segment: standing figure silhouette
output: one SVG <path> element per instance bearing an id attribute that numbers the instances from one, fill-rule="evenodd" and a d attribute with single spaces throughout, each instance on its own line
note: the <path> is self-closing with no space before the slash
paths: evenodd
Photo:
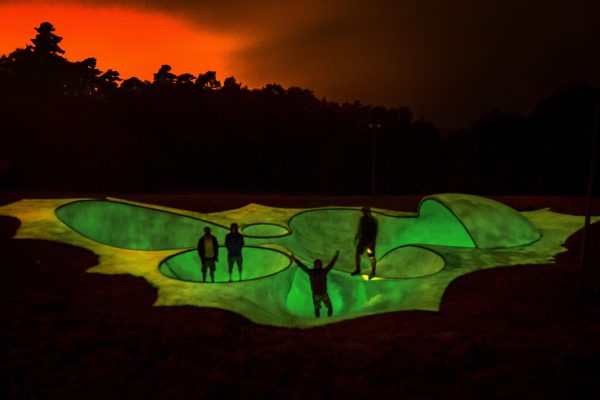
<path id="1" fill-rule="evenodd" d="M 376 266 L 375 249 L 378 230 L 378 223 L 375 217 L 372 215 L 369 207 L 363 207 L 361 210 L 363 215 L 361 216 L 355 238 L 356 247 L 355 258 L 356 269 L 350 274 L 354 276 L 361 273 L 361 257 L 366 251 L 371 263 L 371 272 L 368 279 L 372 279 L 376 274 Z"/>

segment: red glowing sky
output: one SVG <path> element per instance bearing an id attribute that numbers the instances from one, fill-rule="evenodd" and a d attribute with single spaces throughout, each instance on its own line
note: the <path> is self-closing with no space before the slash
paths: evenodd
<path id="1" fill-rule="evenodd" d="M 528 112 L 535 103 L 575 79 L 600 82 L 600 52 L 596 51 L 600 28 L 596 18 L 600 13 L 600 2 L 584 0 L 565 2 L 506 0 L 501 2 L 424 0 L 177 0 L 48 0 L 41 1 L 0 0 L 0 54 L 8 54 L 18 47 L 24 47 L 35 34 L 34 27 L 45 21 L 53 23 L 67 57 L 71 62 L 94 56 L 101 70 L 115 69 L 125 78 L 133 76 L 150 80 L 162 63 L 171 65 L 175 74 L 195 74 L 216 69 L 218 80 L 233 75 L 240 82 L 252 88 L 273 82 L 310 89 L 318 96 L 341 102 L 359 100 L 364 103 L 392 107 L 409 106 L 417 117 L 422 116 L 441 127 L 459 127 L 475 121 L 480 115 L 493 109 Z"/>
<path id="2" fill-rule="evenodd" d="M 159 12 L 141 11 L 119 7 L 87 7 L 79 5 L 64 5 L 0 4 L 0 13 L 3 17 L 0 26 L 0 52 L 5 55 L 18 47 L 25 47 L 36 33 L 33 29 L 45 20 L 51 22 L 56 28 L 55 33 L 63 37 L 60 47 L 67 52 L 63 55 L 72 61 L 95 57 L 101 70 L 113 69 L 119 71 L 123 78 L 135 76 L 141 79 L 152 80 L 152 74 L 157 71 L 162 64 L 170 64 L 175 73 L 189 72 L 195 74 L 209 70 L 216 70 L 222 78 L 233 74 L 227 57 L 231 52 L 240 49 L 243 45 L 242 41 L 235 37 L 197 28 L 185 20 Z"/>

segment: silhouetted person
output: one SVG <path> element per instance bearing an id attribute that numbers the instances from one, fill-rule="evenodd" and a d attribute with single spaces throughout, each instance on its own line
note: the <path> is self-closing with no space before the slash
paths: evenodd
<path id="1" fill-rule="evenodd" d="M 210 272 L 210 277 L 212 282 L 214 282 L 214 274 L 216 267 L 216 261 L 218 261 L 218 243 L 216 238 L 211 233 L 210 227 L 205 227 L 204 230 L 205 233 L 199 240 L 197 248 L 201 260 L 202 268 L 202 274 L 203 282 L 206 282 L 206 276 L 207 268 Z"/>
<path id="2" fill-rule="evenodd" d="M 318 259 L 314 260 L 314 268 L 310 269 L 302 263 L 292 254 L 292 261 L 296 262 L 301 269 L 309 275 L 313 297 L 313 300 L 315 312 L 315 317 L 320 317 L 321 302 L 324 302 L 328 310 L 328 316 L 332 316 L 333 312 L 333 309 L 331 301 L 327 291 L 327 275 L 333 267 L 339 255 L 339 251 L 337 251 L 333 258 L 326 267 L 323 268 L 322 260 Z"/>
<path id="3" fill-rule="evenodd" d="M 357 275 L 361 273 L 361 256 L 366 252 L 371 262 L 371 272 L 369 276 L 369 279 L 373 278 L 376 274 L 375 246 L 378 229 L 378 224 L 369 207 L 363 207 L 361 210 L 363 214 L 359 220 L 359 224 L 355 238 L 356 246 L 355 260 L 356 268 L 350 275 Z"/>
<path id="4" fill-rule="evenodd" d="M 241 281 L 242 277 L 243 263 L 242 253 L 242 249 L 244 246 L 244 239 L 242 235 L 238 232 L 238 223 L 232 223 L 230 227 L 230 233 L 227 234 L 225 238 L 225 246 L 228 251 L 228 265 L 229 281 L 232 281 L 232 273 L 234 264 L 237 264 L 237 268 L 239 273 L 239 280 Z"/>

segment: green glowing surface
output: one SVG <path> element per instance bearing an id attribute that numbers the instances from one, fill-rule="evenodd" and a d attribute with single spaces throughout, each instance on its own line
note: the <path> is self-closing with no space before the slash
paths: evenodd
<path id="1" fill-rule="evenodd" d="M 360 210 L 352 209 L 337 209 L 331 208 L 305 211 L 292 217 L 290 224 L 293 234 L 279 240 L 288 249 L 309 259 L 325 257 L 336 249 L 340 251 L 339 269 L 350 272 L 354 269 L 354 242 L 358 221 L 361 215 Z M 376 254 L 379 260 L 390 251 L 400 246 L 411 244 L 430 245 L 437 245 L 472 248 L 476 246 L 465 228 L 448 209 L 438 202 L 426 201 L 421 204 L 420 215 L 401 218 L 376 212 L 372 214 L 377 218 L 379 230 L 376 246 Z M 364 265 L 368 265 L 368 260 L 365 256 Z"/>
<path id="2" fill-rule="evenodd" d="M 209 222 L 181 216 L 173 213 L 115 202 L 96 200 L 71 203 L 56 210 L 59 219 L 76 231 L 97 242 L 120 248 L 138 250 L 155 250 L 178 249 L 196 246 L 200 232 L 207 226 L 211 227 L 214 235 L 221 238 L 229 231 L 225 228 Z"/>
<path id="3" fill-rule="evenodd" d="M 280 225 L 263 223 L 258 224 L 253 224 L 245 226 L 241 228 L 241 233 L 244 235 L 256 237 L 275 237 L 287 235 L 289 232 L 287 228 Z"/>
<path id="4" fill-rule="evenodd" d="M 498 249 L 528 245 L 540 239 L 541 233 L 525 217 L 506 205 L 483 197 L 460 194 L 442 194 L 426 197 L 423 202 L 435 201 L 443 204 L 456 215 L 457 219 L 461 221 L 468 230 L 478 248 L 483 249 Z"/>
<path id="5" fill-rule="evenodd" d="M 283 253 L 272 249 L 251 247 L 245 247 L 243 255 L 243 264 L 250 266 L 243 271 L 243 279 L 247 280 L 261 278 L 274 274 L 287 268 L 291 263 L 289 257 Z M 202 282 L 201 263 L 197 250 L 191 250 L 180 253 L 161 262 L 159 269 L 165 276 L 175 279 L 197 282 Z M 219 247 L 219 259 L 216 264 L 215 277 L 215 282 L 226 282 L 229 280 L 227 256 L 225 248 Z M 234 266 L 233 273 L 234 280 L 238 278 L 237 266 Z M 210 281 L 209 275 L 207 273 L 207 280 Z"/>
<path id="6" fill-rule="evenodd" d="M 378 264 L 379 276 L 383 278 L 397 279 L 416 278 L 424 277 L 430 275 L 440 272 L 446 265 L 445 260 L 437 253 L 426 248 L 414 246 L 405 246 L 393 250 L 386 254 Z"/>
<path id="7" fill-rule="evenodd" d="M 437 310 L 446 287 L 455 279 L 472 271 L 492 267 L 553 262 L 555 255 L 566 250 L 560 245 L 583 224 L 583 217 L 559 214 L 544 210 L 520 213 L 502 204 L 476 196 L 444 194 L 427 197 L 421 202 L 418 213 L 403 213 L 381 210 L 372 212 L 380 224 L 377 245 L 378 277 L 370 281 L 364 276 L 352 277 L 347 273 L 354 269 L 354 234 L 361 213 L 358 209 L 333 207 L 314 209 L 280 209 L 252 204 L 240 209 L 217 213 L 205 214 L 113 200 L 26 200 L 0 207 L 0 214 L 15 216 L 23 222 L 16 237 L 58 240 L 90 249 L 100 255 L 100 263 L 88 271 L 111 274 L 130 274 L 143 277 L 159 290 L 156 305 L 188 305 L 223 308 L 241 314 L 258 323 L 291 327 L 306 327 L 379 313 L 404 310 Z M 246 235 L 244 254 L 244 280 L 228 283 L 226 251 L 221 247 L 215 283 L 200 283 L 200 264 L 195 247 L 204 227 L 210 226 L 221 245 L 231 222 L 238 222 Z M 308 276 L 289 261 L 288 255 L 291 251 L 310 266 L 316 257 L 328 262 L 336 249 L 341 252 L 336 268 L 330 273 L 328 286 L 334 309 L 334 318 L 314 319 Z M 363 270 L 368 273 L 368 259 L 363 260 Z M 237 280 L 237 268 L 232 277 Z"/>

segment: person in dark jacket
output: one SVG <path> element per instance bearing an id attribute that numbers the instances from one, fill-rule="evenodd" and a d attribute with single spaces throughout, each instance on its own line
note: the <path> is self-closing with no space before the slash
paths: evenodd
<path id="1" fill-rule="evenodd" d="M 216 267 L 216 263 L 218 260 L 218 243 L 216 238 L 211 233 L 210 227 L 205 227 L 204 230 L 205 234 L 200 238 L 197 247 L 198 252 L 201 260 L 202 268 L 202 276 L 203 282 L 206 282 L 206 273 L 209 269 L 211 281 L 214 282 L 214 275 Z"/>
<path id="2" fill-rule="evenodd" d="M 244 239 L 242 235 L 238 232 L 238 223 L 232 223 L 230 227 L 230 233 L 227 234 L 225 238 L 225 246 L 228 251 L 228 265 L 229 281 L 232 282 L 232 273 L 234 265 L 236 263 L 239 275 L 239 280 L 242 280 L 243 261 L 242 254 L 242 249 L 244 246 Z"/>
<path id="3" fill-rule="evenodd" d="M 361 257 L 366 251 L 371 263 L 371 272 L 369 276 L 369 280 L 376 276 L 375 244 L 378 231 L 378 224 L 369 207 L 363 207 L 361 211 L 363 214 L 359 220 L 359 224 L 355 238 L 356 246 L 355 259 L 356 269 L 350 275 L 357 275 L 361 273 Z"/>
<path id="4" fill-rule="evenodd" d="M 292 254 L 291 258 L 301 269 L 309 275 L 313 297 L 313 300 L 315 312 L 315 317 L 319 318 L 320 314 L 321 302 L 324 302 L 328 310 L 328 316 L 332 316 L 333 312 L 332 303 L 327 291 L 327 276 L 336 262 L 340 252 L 337 250 L 333 258 L 326 267 L 323 267 L 322 261 L 319 259 L 314 260 L 314 269 L 309 269 Z"/>

